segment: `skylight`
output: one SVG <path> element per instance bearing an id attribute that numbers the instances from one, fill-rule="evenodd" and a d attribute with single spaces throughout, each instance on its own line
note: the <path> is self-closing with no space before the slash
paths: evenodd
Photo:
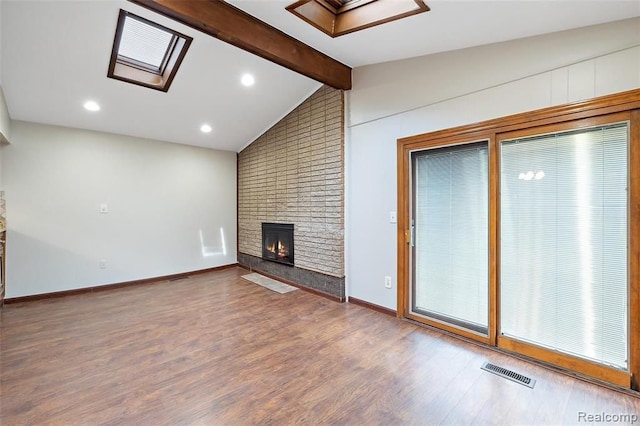
<path id="1" fill-rule="evenodd" d="M 146 23 L 131 15 L 126 15 L 118 52 L 119 60 L 140 65 L 160 74 L 175 43 L 176 36 L 172 33 L 158 26 Z"/>
<path id="2" fill-rule="evenodd" d="M 386 1 L 380 0 L 297 0 L 296 2 L 286 7 L 286 9 L 303 20 L 332 37 L 336 37 L 421 13 L 426 12 L 430 10 L 423 0 L 390 0 Z"/>
<path id="3" fill-rule="evenodd" d="M 350 2 L 355 1 L 353 0 L 326 0 L 327 2 L 328 3 L 335 8 L 339 8 L 345 5 Z"/>
<path id="4" fill-rule="evenodd" d="M 116 31 L 109 68 L 108 77 L 160 90 L 167 91 L 192 40 L 193 39 L 146 19 L 121 10 Z"/>

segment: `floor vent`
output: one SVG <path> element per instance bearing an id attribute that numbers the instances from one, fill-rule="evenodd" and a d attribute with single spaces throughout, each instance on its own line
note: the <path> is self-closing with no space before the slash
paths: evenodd
<path id="1" fill-rule="evenodd" d="M 191 277 L 188 276 L 179 276 L 181 277 L 177 277 L 169 279 L 169 282 L 173 282 L 187 280 Z"/>
<path id="2" fill-rule="evenodd" d="M 537 380 L 525 376 L 504 368 L 495 365 L 487 362 L 482 365 L 481 369 L 492 373 L 515 382 L 528 387 L 533 388 Z"/>

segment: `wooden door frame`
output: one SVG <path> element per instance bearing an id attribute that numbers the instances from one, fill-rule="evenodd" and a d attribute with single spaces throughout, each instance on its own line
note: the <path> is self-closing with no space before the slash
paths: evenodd
<path id="1" fill-rule="evenodd" d="M 640 239 L 634 236 L 640 235 L 640 89 L 628 91 L 564 105 L 551 107 L 458 127 L 397 139 L 397 187 L 398 199 L 397 248 L 398 270 L 397 317 L 414 319 L 409 308 L 410 275 L 411 210 L 411 176 L 410 157 L 412 152 L 436 147 L 457 145 L 468 141 L 489 140 L 489 219 L 489 293 L 489 335 L 485 337 L 446 324 L 424 321 L 429 324 L 492 346 L 497 346 L 566 368 L 578 373 L 640 391 Z M 627 111 L 630 117 L 629 140 L 629 194 L 628 203 L 629 225 L 628 229 L 629 305 L 629 371 L 625 372 L 597 365 L 578 358 L 561 356 L 535 347 L 530 348 L 509 339 L 498 338 L 499 266 L 499 134 L 530 129 L 550 125 L 560 125 L 580 120 L 593 118 L 594 123 L 600 121 L 600 117 Z"/>

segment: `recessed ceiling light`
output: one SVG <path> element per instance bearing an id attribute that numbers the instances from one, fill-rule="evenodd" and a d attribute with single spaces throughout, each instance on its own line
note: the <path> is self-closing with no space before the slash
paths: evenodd
<path id="1" fill-rule="evenodd" d="M 200 128 L 201 132 L 206 133 L 210 133 L 212 131 L 212 127 L 211 126 L 207 124 L 203 124 Z"/>
<path id="2" fill-rule="evenodd" d="M 100 106 L 94 101 L 88 101 L 84 103 L 84 108 L 90 111 L 98 111 L 100 110 Z"/>
<path id="3" fill-rule="evenodd" d="M 248 87 L 253 85 L 255 82 L 255 81 L 254 77 L 250 74 L 244 74 L 242 77 L 241 81 L 243 85 Z"/>

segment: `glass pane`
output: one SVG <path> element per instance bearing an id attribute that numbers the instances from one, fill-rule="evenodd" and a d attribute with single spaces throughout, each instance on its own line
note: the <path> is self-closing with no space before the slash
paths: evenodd
<path id="1" fill-rule="evenodd" d="M 505 335 L 563 352 L 621 368 L 627 367 L 627 124 L 503 142 L 501 148 L 501 203 L 500 244 L 501 332 Z"/>
<path id="2" fill-rule="evenodd" d="M 488 319 L 488 153 L 486 143 L 448 149 L 426 151 L 415 156 L 415 273 L 412 302 L 414 312 L 445 320 L 483 333 L 487 333 Z"/>
<path id="3" fill-rule="evenodd" d="M 145 23 L 129 16 L 126 16 L 118 52 L 119 55 L 141 62 L 148 65 L 158 71 L 163 62 L 173 36 L 171 33 L 154 26 Z"/>

